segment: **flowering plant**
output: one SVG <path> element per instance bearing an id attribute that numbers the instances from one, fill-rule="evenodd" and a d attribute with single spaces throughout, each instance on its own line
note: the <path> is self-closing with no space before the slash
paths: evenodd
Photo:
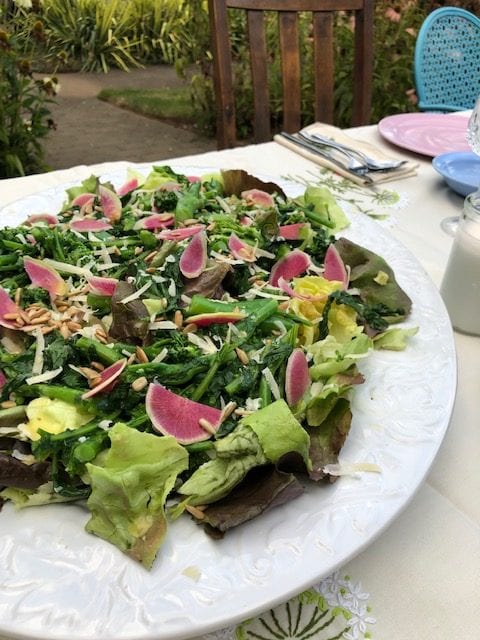
<path id="1" fill-rule="evenodd" d="M 50 116 L 49 105 L 58 89 L 58 84 L 55 78 L 46 78 L 38 79 L 33 77 L 30 61 L 22 56 L 15 37 L 0 25 L 0 178 L 20 176 L 46 169 L 43 150 L 40 141 L 54 125 Z"/>

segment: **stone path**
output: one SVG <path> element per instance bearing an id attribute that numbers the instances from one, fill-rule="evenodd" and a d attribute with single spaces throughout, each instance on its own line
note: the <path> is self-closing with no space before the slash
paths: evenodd
<path id="1" fill-rule="evenodd" d="M 61 89 L 51 110 L 57 129 L 49 134 L 44 143 L 47 163 L 51 169 L 62 169 L 81 164 L 93 164 L 107 161 L 126 160 L 134 162 L 154 161 L 209 151 L 216 148 L 215 140 L 204 137 L 189 129 L 175 126 L 122 109 L 100 100 L 96 97 L 102 88 L 157 88 L 178 86 L 183 82 L 171 67 L 161 65 L 127 72 L 113 70 L 107 74 L 73 73 L 58 74 Z"/>

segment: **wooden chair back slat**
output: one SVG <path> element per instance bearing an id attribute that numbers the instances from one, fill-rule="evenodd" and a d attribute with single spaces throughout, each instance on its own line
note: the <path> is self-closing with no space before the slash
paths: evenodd
<path id="1" fill-rule="evenodd" d="M 298 14 L 295 12 L 280 12 L 278 17 L 282 72 L 283 98 L 283 126 L 286 131 L 291 132 L 297 131 L 300 126 L 301 108 L 301 79 L 298 22 Z"/>
<path id="2" fill-rule="evenodd" d="M 334 116 L 334 15 L 340 11 L 353 11 L 355 21 L 352 125 L 369 124 L 371 105 L 373 62 L 373 0 L 209 0 L 209 6 L 214 72 L 214 84 L 217 106 L 217 139 L 219 148 L 236 146 L 234 90 L 231 53 L 228 28 L 228 9 L 246 9 L 254 102 L 254 138 L 256 143 L 272 139 L 270 100 L 268 85 L 269 62 L 265 32 L 265 11 L 274 11 L 278 13 L 279 40 L 282 78 L 283 102 L 283 128 L 289 132 L 297 131 L 301 126 L 301 51 L 299 37 L 299 12 L 312 12 L 312 30 L 315 92 L 314 97 L 314 111 L 316 120 L 332 124 Z"/>
<path id="3" fill-rule="evenodd" d="M 270 121 L 270 107 L 268 83 L 267 58 L 267 49 L 264 26 L 264 13 L 261 11 L 247 11 L 247 21 L 250 46 L 250 52 L 251 68 L 254 103 L 254 129 L 256 137 L 260 140 L 268 139 L 271 130 Z"/>
<path id="4" fill-rule="evenodd" d="M 332 13 L 314 13 L 313 22 L 314 56 L 314 77 L 323 79 L 315 83 L 315 98 L 314 111 L 316 120 L 330 124 L 333 123 L 334 111 L 333 105 L 334 79 L 334 65 L 333 32 L 334 17 Z"/>

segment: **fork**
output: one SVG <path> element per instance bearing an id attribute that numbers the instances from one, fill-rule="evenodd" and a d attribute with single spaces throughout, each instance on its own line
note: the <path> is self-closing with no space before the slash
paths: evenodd
<path id="1" fill-rule="evenodd" d="M 347 157 L 351 159 L 357 159 L 370 171 L 387 171 L 395 169 L 406 163 L 406 160 L 380 162 L 355 149 L 326 137 L 313 133 L 309 133 L 300 131 L 298 135 L 305 140 L 311 143 L 318 145 L 330 147 L 342 153 Z"/>

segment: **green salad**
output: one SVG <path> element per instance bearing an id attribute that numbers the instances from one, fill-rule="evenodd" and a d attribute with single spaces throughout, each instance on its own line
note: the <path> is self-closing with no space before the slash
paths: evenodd
<path id="1" fill-rule="evenodd" d="M 167 166 L 154 166 L 147 177 L 129 170 L 126 183 L 118 188 L 93 176 L 67 192 L 61 212 L 33 212 L 22 225 L 0 229 L 0 500 L 21 507 L 77 501 L 90 511 L 86 530 L 109 541 L 148 568 L 152 565 L 172 519 L 188 515 L 214 537 L 300 495 L 307 483 L 334 482 L 341 472 L 337 459 L 351 427 L 351 392 L 364 381 L 359 363 L 375 349 L 403 349 L 416 330 L 392 326 L 408 317 L 412 302 L 397 283 L 392 270 L 382 257 L 337 235 L 349 222 L 330 192 L 325 187 L 308 187 L 302 196 L 291 200 L 279 187 L 238 170 L 200 176 L 183 176 Z"/>

